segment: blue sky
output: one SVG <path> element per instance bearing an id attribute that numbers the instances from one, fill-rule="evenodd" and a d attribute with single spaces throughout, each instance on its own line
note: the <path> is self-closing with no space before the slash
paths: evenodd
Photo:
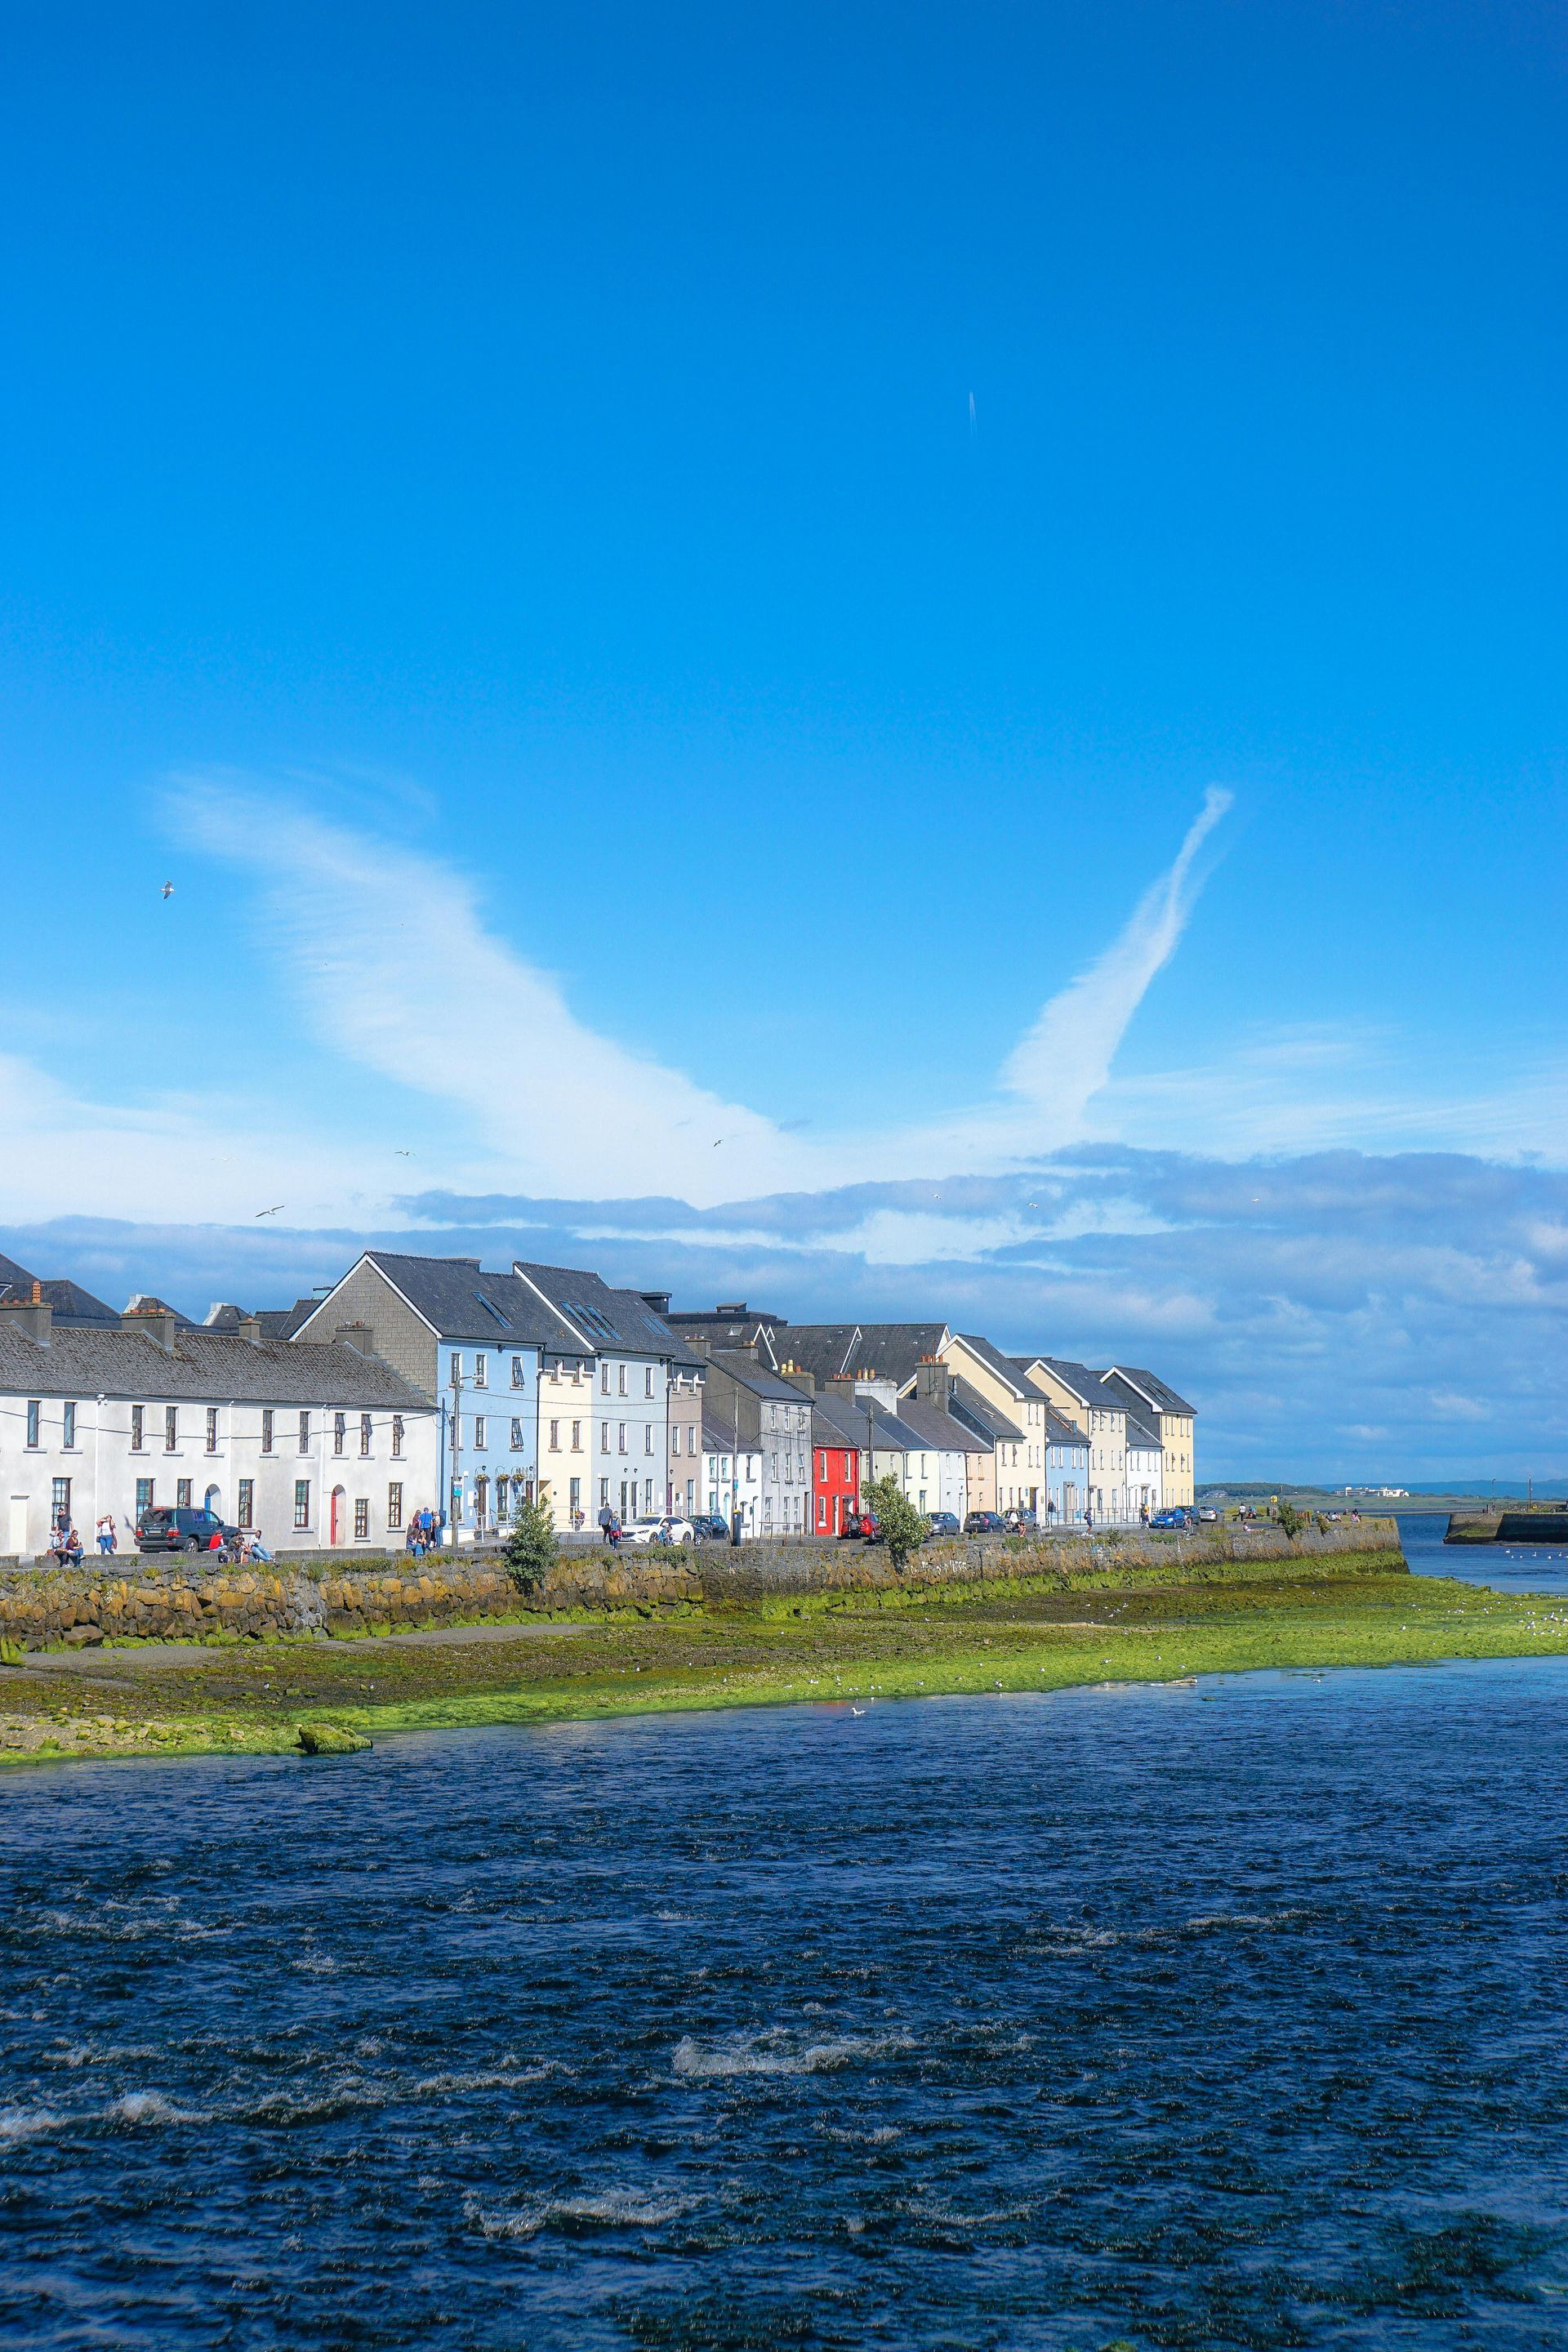
<path id="1" fill-rule="evenodd" d="M 259 11 L 61 7 L 0 34 L 0 191 L 9 228 L 0 394 L 0 754 L 12 919 L 0 931 L 0 1246 L 105 1286 L 282 1297 L 372 1234 L 574 1255 L 699 1302 L 739 1286 L 787 1312 L 954 1312 L 1017 1344 L 1155 1362 L 1203 1406 L 1215 1469 L 1521 1470 L 1568 1462 L 1568 1412 L 1558 1406 L 1568 1123 L 1552 879 L 1564 862 L 1563 275 L 1566 36 L 1544 6 L 1121 5 Z"/>

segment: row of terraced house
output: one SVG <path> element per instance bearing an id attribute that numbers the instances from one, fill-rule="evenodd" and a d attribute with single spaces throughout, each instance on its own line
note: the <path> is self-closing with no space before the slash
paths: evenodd
<path id="1" fill-rule="evenodd" d="M 41 1278 L 0 1255 L 0 1553 L 37 1557 L 68 1523 L 87 1540 L 107 1521 L 127 1549 L 145 1508 L 200 1505 L 284 1551 L 400 1546 L 418 1512 L 433 1510 L 449 1544 L 494 1538 L 524 1499 L 542 1503 L 563 1532 L 665 1515 L 723 1517 L 747 1538 L 843 1534 L 871 1479 L 892 1475 L 921 1511 L 1031 1513 L 1042 1528 L 1131 1524 L 1194 1498 L 1194 1408 L 1148 1370 L 1010 1352 L 942 1323 L 801 1325 L 733 1303 L 705 1311 L 673 1310 L 669 1294 L 616 1288 L 586 1270 L 369 1250 L 336 1282 L 283 1309 L 215 1304 L 200 1323 L 147 1294 L 118 1311 L 69 1279 Z"/>

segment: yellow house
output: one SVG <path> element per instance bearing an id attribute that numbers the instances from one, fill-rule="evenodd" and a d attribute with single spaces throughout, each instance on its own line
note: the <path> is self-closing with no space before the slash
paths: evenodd
<path id="1" fill-rule="evenodd" d="M 1195 1409 L 1156 1376 L 1144 1369 L 1116 1365 L 1102 1378 L 1124 1383 L 1140 1400 L 1161 1439 L 1163 1499 L 1166 1507 L 1193 1506 L 1195 1491 Z"/>
<path id="2" fill-rule="evenodd" d="M 1128 1524 L 1136 1516 L 1130 1495 L 1127 1467 L 1127 1412 L 1101 1383 L 1104 1376 L 1074 1360 L 1040 1356 L 1020 1360 L 1022 1371 L 1062 1417 L 1081 1432 L 1089 1441 L 1089 1504 L 1093 1524 Z"/>

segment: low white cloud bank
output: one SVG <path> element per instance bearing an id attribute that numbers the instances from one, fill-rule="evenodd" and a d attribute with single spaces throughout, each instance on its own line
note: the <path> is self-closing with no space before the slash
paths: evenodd
<path id="1" fill-rule="evenodd" d="M 885 1181 L 696 1209 L 667 1195 L 631 1201 L 433 1193 L 404 1202 L 396 1226 L 352 1223 L 323 1231 L 77 1219 L 0 1229 L 0 1247 L 39 1273 L 70 1274 L 119 1303 L 131 1289 L 155 1288 L 197 1314 L 216 1297 L 277 1305 L 337 1276 L 361 1246 L 375 1240 L 506 1265 L 513 1254 L 596 1267 L 614 1282 L 671 1288 L 679 1306 L 737 1298 L 795 1320 L 942 1316 L 1009 1348 L 1151 1365 L 1198 1404 L 1204 1474 L 1365 1477 L 1395 1483 L 1455 1475 L 1568 1478 L 1568 1398 L 1559 1376 L 1568 1299 L 1568 1174 L 1450 1153 L 1373 1157 L 1347 1151 L 1242 1161 L 1081 1145 L 1011 1173 L 945 1182 Z"/>

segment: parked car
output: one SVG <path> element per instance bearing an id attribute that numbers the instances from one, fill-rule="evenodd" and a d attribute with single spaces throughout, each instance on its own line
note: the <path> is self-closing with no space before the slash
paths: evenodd
<path id="1" fill-rule="evenodd" d="M 684 1544 L 693 1540 L 693 1523 L 682 1517 L 668 1517 L 637 1519 L 625 1525 L 622 1531 L 622 1542 L 635 1546 Z"/>
<path id="2" fill-rule="evenodd" d="M 874 1513 L 868 1511 L 850 1514 L 846 1522 L 840 1539 L 862 1540 L 873 1543 L 880 1540 L 880 1528 Z"/>
<path id="3" fill-rule="evenodd" d="M 1004 1534 L 1007 1532 L 1005 1523 L 1000 1514 L 994 1511 L 971 1511 L 964 1519 L 963 1532 L 967 1535 Z"/>
<path id="4" fill-rule="evenodd" d="M 1153 1528 L 1167 1529 L 1186 1529 L 1194 1523 L 1185 1508 L 1176 1507 L 1155 1514 L 1149 1524 Z"/>
<path id="5" fill-rule="evenodd" d="M 961 1524 L 956 1515 L 946 1511 L 937 1511 L 927 1514 L 928 1524 L 932 1533 L 941 1536 L 958 1535 L 961 1531 Z"/>
<path id="6" fill-rule="evenodd" d="M 143 1553 L 172 1552 L 195 1552 L 221 1549 L 226 1544 L 238 1540 L 239 1529 L 226 1523 L 205 1507 L 147 1507 L 138 1517 L 135 1533 L 137 1551 Z"/>
<path id="7" fill-rule="evenodd" d="M 731 1531 L 729 1520 L 723 1514 L 699 1514 L 690 1522 L 695 1538 L 699 1541 L 712 1541 L 728 1542 Z"/>
<path id="8" fill-rule="evenodd" d="M 1200 1507 L 1195 1515 L 1198 1521 L 1205 1524 L 1217 1523 L 1220 1517 L 1218 1510 L 1212 1507 Z"/>
<path id="9" fill-rule="evenodd" d="M 1037 1528 L 1037 1515 L 1034 1510 L 1027 1508 L 1018 1508 L 1005 1515 L 1006 1524 L 1012 1531 L 1021 1533 L 1035 1531 Z"/>

